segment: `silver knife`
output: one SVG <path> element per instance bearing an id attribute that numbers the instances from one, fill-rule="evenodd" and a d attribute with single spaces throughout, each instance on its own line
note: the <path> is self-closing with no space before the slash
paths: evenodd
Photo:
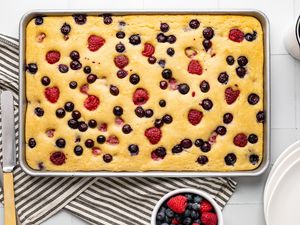
<path id="1" fill-rule="evenodd" d="M 8 91 L 3 91 L 1 94 L 1 108 L 2 130 L 2 141 L 3 163 L 3 179 L 4 201 L 4 217 L 5 225 L 16 225 L 16 213 L 15 208 L 14 193 L 13 170 L 16 164 L 15 128 L 14 123 L 14 105 L 12 92 Z"/>

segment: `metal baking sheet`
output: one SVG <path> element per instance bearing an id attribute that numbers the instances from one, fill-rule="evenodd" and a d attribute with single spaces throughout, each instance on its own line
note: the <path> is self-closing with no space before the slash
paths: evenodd
<path id="1" fill-rule="evenodd" d="M 265 14 L 256 10 L 174 10 L 163 10 L 159 11 L 143 10 L 132 10 L 130 11 L 120 10 L 115 11 L 105 10 L 36 10 L 26 13 L 21 19 L 19 27 L 20 48 L 19 70 L 20 68 L 19 77 L 19 125 L 20 129 L 19 138 L 19 155 L 21 168 L 30 175 L 35 176 L 99 176 L 103 177 L 108 176 L 122 177 L 129 176 L 138 177 L 136 176 L 147 177 L 210 177 L 221 176 L 225 177 L 244 176 L 257 176 L 262 174 L 268 167 L 270 159 L 270 40 L 269 21 Z M 25 115 L 27 100 L 26 101 L 25 82 L 25 50 L 26 46 L 25 34 L 27 23 L 33 18 L 39 15 L 48 16 L 59 16 L 76 14 L 80 14 L 93 15 L 97 15 L 107 13 L 114 15 L 145 14 L 199 14 L 224 15 L 243 15 L 254 16 L 260 21 L 263 28 L 264 36 L 264 109 L 266 116 L 264 127 L 264 157 L 262 162 L 258 168 L 254 170 L 246 171 L 222 172 L 208 172 L 204 171 L 186 172 L 159 171 L 131 172 L 96 171 L 80 171 L 72 172 L 50 171 L 39 171 L 31 169 L 28 165 L 25 158 Z"/>

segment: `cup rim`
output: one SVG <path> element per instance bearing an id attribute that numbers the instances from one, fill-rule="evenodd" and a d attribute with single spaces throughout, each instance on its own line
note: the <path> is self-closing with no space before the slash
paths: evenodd
<path id="1" fill-rule="evenodd" d="M 152 212 L 151 221 L 151 225 L 156 225 L 156 216 L 161 205 L 169 198 L 174 195 L 182 193 L 190 193 L 197 194 L 201 196 L 211 203 L 216 213 L 218 220 L 218 225 L 223 225 L 223 217 L 222 212 L 220 207 L 216 202 L 207 192 L 193 188 L 180 188 L 167 193 L 157 202 Z"/>
<path id="2" fill-rule="evenodd" d="M 296 22 L 295 30 L 296 38 L 297 41 L 300 48 L 300 16 L 299 16 Z"/>

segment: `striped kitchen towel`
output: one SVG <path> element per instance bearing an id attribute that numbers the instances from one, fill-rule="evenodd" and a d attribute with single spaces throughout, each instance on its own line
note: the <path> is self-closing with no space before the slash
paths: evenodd
<path id="1" fill-rule="evenodd" d="M 15 196 L 17 213 L 21 223 L 25 225 L 34 225 L 39 224 L 64 208 L 73 214 L 85 220 L 88 224 L 107 225 L 150 225 L 151 212 L 157 202 L 163 195 L 172 190 L 187 187 L 192 187 L 203 190 L 211 194 L 222 209 L 226 204 L 235 190 L 237 183 L 233 180 L 229 178 L 116 178 L 112 177 L 102 178 L 96 178 L 90 177 L 84 178 L 64 177 L 66 178 L 50 177 L 32 177 L 26 174 L 18 165 L 14 171 Z M 14 93 L 15 105 L 15 120 L 16 136 L 19 131 L 18 124 L 18 106 L 17 102 L 18 96 L 18 40 L 14 38 L 9 37 L 0 34 L 0 90 L 10 90 Z M 0 190 L 0 200 L 3 201 L 3 195 L 1 187 Z M 2 161 L 2 148 L 0 148 L 0 161 Z M 2 147 L 1 134 L 1 126 L 0 129 L 0 144 Z"/>

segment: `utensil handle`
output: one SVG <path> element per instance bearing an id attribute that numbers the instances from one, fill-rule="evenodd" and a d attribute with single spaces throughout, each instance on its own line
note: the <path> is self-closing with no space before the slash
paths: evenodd
<path id="1" fill-rule="evenodd" d="M 3 175 L 3 179 L 4 199 L 4 217 L 5 225 L 16 225 L 16 212 L 15 208 L 14 191 L 13 174 L 11 173 L 4 173 Z"/>

